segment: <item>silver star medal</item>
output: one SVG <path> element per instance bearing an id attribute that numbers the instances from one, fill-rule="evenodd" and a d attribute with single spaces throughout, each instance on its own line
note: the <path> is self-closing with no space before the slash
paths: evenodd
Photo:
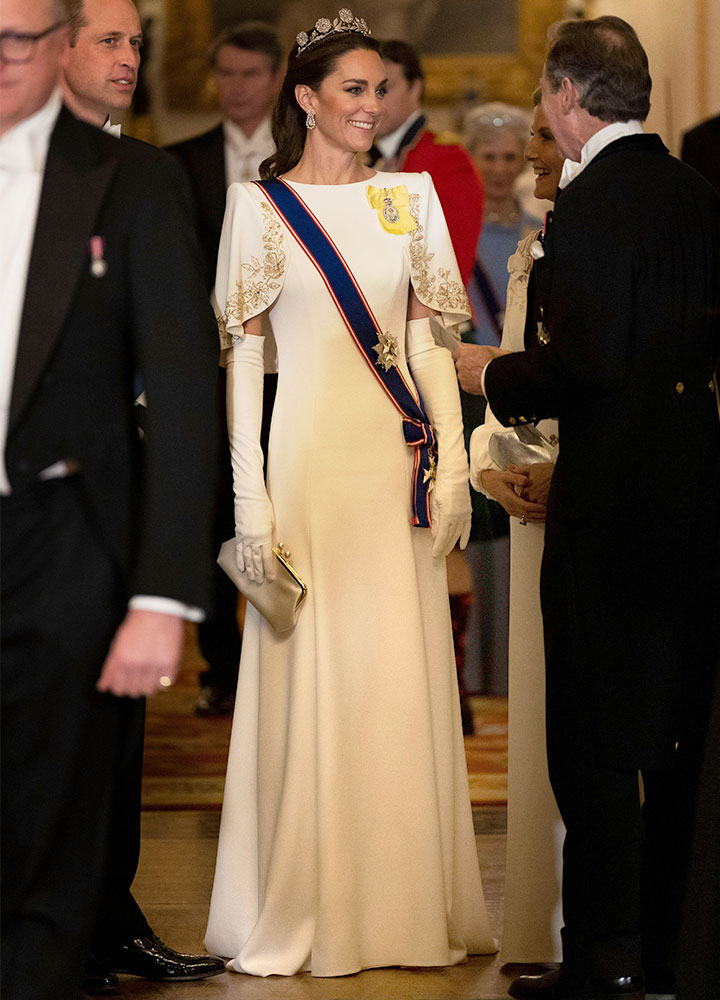
<path id="1" fill-rule="evenodd" d="M 390 195 L 386 192 L 384 199 L 384 206 L 382 212 L 384 219 L 390 224 L 396 224 L 400 218 L 398 209 L 394 206 Z"/>
<path id="2" fill-rule="evenodd" d="M 437 471 L 437 463 L 433 452 L 429 451 L 428 455 L 429 461 L 429 467 L 423 470 L 424 475 L 423 479 L 423 483 L 429 483 L 428 488 L 429 493 L 434 487 Z"/>
<path id="3" fill-rule="evenodd" d="M 391 368 L 396 366 L 399 354 L 398 343 L 397 339 L 388 332 L 383 333 L 379 333 L 378 345 L 374 345 L 373 350 L 379 355 L 376 364 L 383 367 L 386 372 Z"/>

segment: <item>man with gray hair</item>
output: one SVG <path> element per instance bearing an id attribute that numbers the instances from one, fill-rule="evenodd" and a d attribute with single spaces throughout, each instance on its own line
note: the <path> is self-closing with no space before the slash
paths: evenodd
<path id="1" fill-rule="evenodd" d="M 503 356 L 485 347 L 484 389 L 493 411 L 505 426 L 532 424 L 543 417 L 559 417 L 562 445 L 549 496 L 541 588 L 547 664 L 547 732 L 550 778 L 566 828 L 563 880 L 563 963 L 558 971 L 516 979 L 509 991 L 514 998 L 642 1000 L 647 994 L 674 992 L 674 969 L 698 774 L 719 650 L 720 434 L 713 381 L 720 345 L 720 198 L 701 177 L 670 155 L 657 135 L 643 134 L 651 87 L 646 55 L 632 27 L 614 16 L 562 23 L 552 41 L 541 80 L 542 107 L 565 161 L 554 217 L 548 220 L 533 269 L 536 307 L 527 320 L 535 349 Z M 462 382 L 474 360 L 466 355 L 457 359 Z"/>

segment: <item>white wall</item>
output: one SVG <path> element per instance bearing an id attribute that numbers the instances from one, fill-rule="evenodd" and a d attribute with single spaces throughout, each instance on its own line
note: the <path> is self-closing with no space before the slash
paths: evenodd
<path id="1" fill-rule="evenodd" d="M 648 55 L 653 84 L 651 113 L 648 119 L 648 130 L 658 131 L 672 152 L 678 153 L 682 132 L 699 121 L 720 112 L 720 5 L 715 0 L 592 0 L 587 12 L 590 17 L 612 14 L 623 18 L 635 27 Z M 707 23 L 707 31 L 700 37 L 703 12 Z M 707 85 L 703 89 L 703 74 Z"/>

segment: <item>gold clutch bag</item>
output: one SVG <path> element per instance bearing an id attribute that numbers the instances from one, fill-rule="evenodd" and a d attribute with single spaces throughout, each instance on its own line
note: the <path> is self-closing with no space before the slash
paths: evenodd
<path id="1" fill-rule="evenodd" d="M 222 544 L 217 561 L 220 566 L 246 598 L 277 633 L 287 632 L 294 627 L 301 606 L 307 594 L 307 587 L 289 561 L 290 553 L 284 550 L 282 544 L 274 548 L 273 552 L 277 563 L 277 572 L 275 580 L 270 582 L 266 579 L 261 583 L 254 582 L 243 572 L 238 569 L 236 561 L 236 539 L 232 538 Z"/>

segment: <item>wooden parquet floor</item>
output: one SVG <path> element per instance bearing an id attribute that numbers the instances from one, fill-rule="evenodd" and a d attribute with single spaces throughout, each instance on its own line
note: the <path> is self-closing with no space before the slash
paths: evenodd
<path id="1" fill-rule="evenodd" d="M 149 700 L 146 727 L 143 791 L 143 808 L 147 810 L 182 809 L 219 809 L 221 805 L 231 724 L 231 717 L 203 718 L 194 715 L 193 706 L 198 693 L 198 675 L 203 666 L 192 627 L 188 625 L 185 651 L 178 681 L 174 687 Z M 465 739 L 471 798 L 474 805 L 505 806 L 507 798 L 507 700 L 503 698 L 475 697 L 472 701 L 476 734 Z"/>

